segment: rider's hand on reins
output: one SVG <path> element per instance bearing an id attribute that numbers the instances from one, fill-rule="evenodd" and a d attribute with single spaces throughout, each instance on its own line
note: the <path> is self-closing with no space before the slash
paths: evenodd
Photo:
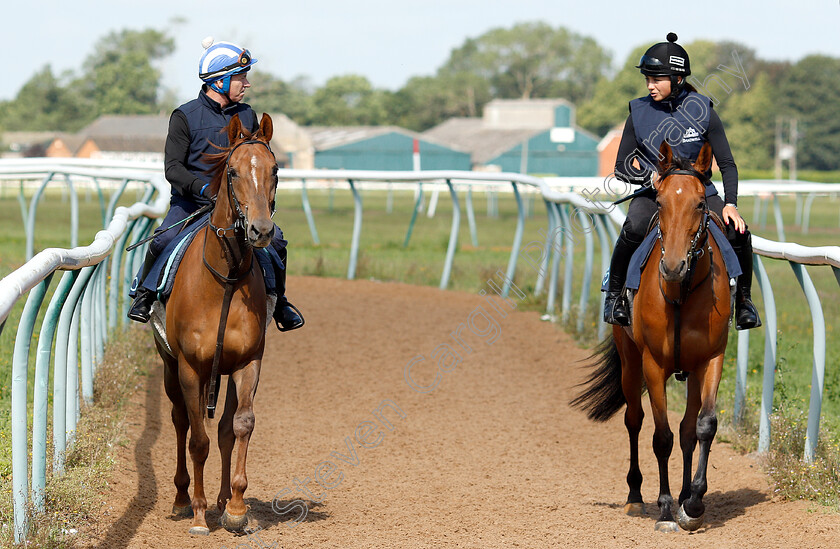
<path id="1" fill-rule="evenodd" d="M 736 230 L 740 233 L 744 233 L 746 228 L 746 224 L 735 206 L 727 204 L 722 210 L 722 214 L 725 224 L 729 225 L 730 220 L 732 221 Z"/>

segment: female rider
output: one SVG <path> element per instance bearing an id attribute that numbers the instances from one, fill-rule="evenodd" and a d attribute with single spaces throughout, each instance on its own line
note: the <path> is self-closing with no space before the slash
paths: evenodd
<path id="1" fill-rule="evenodd" d="M 736 296 L 736 329 L 748 329 L 762 325 L 757 311 L 751 300 L 752 262 L 751 236 L 737 208 L 738 173 L 721 120 L 713 109 L 711 100 L 697 92 L 685 79 L 691 73 L 688 53 L 676 43 L 677 34 L 669 33 L 666 41 L 651 46 L 642 57 L 637 67 L 645 77 L 649 95 L 630 101 L 630 113 L 625 124 L 615 166 L 615 176 L 622 181 L 645 186 L 649 189 L 631 200 L 621 233 L 615 246 L 608 275 L 608 287 L 605 301 L 604 322 L 625 326 L 630 324 L 629 306 L 623 291 L 628 266 L 632 255 L 644 238 L 651 219 L 657 211 L 652 183 L 659 161 L 659 146 L 666 139 L 676 155 L 695 161 L 704 143 L 709 142 L 723 179 L 724 199 L 720 197 L 708 178 L 712 170 L 707 173 L 706 189 L 707 205 L 725 222 L 727 236 L 738 258 L 742 273 L 737 279 Z"/>

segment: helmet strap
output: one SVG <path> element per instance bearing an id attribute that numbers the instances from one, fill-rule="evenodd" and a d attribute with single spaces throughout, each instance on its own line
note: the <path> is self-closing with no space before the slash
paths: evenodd
<path id="1" fill-rule="evenodd" d="M 678 80 L 680 77 L 676 75 L 670 75 L 671 89 L 671 93 L 666 99 L 670 100 L 676 98 L 680 94 L 683 89 L 685 82 L 685 78 L 680 81 Z"/>
<path id="2" fill-rule="evenodd" d="M 216 81 L 208 83 L 209 87 L 214 91 L 223 96 L 227 99 L 228 104 L 234 103 L 233 102 L 229 94 L 230 88 L 231 76 L 227 76 L 221 79 L 223 85 L 220 87 L 216 85 Z"/>

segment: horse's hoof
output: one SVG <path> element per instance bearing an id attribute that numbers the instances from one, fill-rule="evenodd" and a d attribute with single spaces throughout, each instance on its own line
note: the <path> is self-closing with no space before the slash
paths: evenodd
<path id="1" fill-rule="evenodd" d="M 209 535 L 210 531 L 208 527 L 200 526 L 194 526 L 190 528 L 189 533 L 192 535 L 198 535 L 205 536 Z"/>
<path id="2" fill-rule="evenodd" d="M 221 526 L 231 532 L 238 533 L 243 531 L 248 522 L 248 517 L 247 513 L 242 515 L 235 515 L 229 514 L 226 509 L 222 514 L 219 521 Z"/>
<path id="3" fill-rule="evenodd" d="M 192 508 L 190 504 L 183 506 L 173 505 L 172 511 L 173 515 L 180 517 L 193 517 L 194 513 Z"/>
<path id="4" fill-rule="evenodd" d="M 701 527 L 704 521 L 704 515 L 694 518 L 689 516 L 684 510 L 684 506 L 680 504 L 677 514 L 677 520 L 680 527 L 687 531 L 695 531 Z"/>
<path id="5" fill-rule="evenodd" d="M 659 532 L 668 533 L 673 533 L 679 531 L 679 527 L 677 523 L 672 521 L 657 521 L 655 525 L 655 531 Z"/>
<path id="6" fill-rule="evenodd" d="M 646 516 L 646 513 L 644 503 L 638 502 L 633 503 L 627 503 L 624 508 L 624 511 L 626 515 L 634 517 L 639 517 Z"/>

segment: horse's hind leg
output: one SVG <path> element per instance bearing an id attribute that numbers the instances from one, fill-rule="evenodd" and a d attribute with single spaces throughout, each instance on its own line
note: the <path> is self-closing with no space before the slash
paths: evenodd
<path id="1" fill-rule="evenodd" d="M 186 439 L 189 426 L 189 418 L 178 378 L 177 361 L 160 348 L 160 344 L 156 342 L 164 363 L 164 381 L 166 393 L 172 403 L 171 417 L 176 433 L 176 470 L 174 478 L 174 482 L 177 491 L 172 511 L 176 516 L 192 516 L 191 502 L 188 490 L 190 482 L 190 476 L 186 464 Z"/>
<path id="2" fill-rule="evenodd" d="M 236 441 L 237 452 L 235 469 L 231 481 L 232 495 L 220 520 L 221 525 L 230 531 L 239 532 L 243 530 L 247 523 L 247 508 L 244 502 L 244 493 L 247 488 L 246 462 L 249 440 L 254 428 L 255 420 L 253 409 L 253 401 L 257 387 L 260 369 L 260 360 L 255 360 L 244 367 L 234 372 L 231 376 L 235 381 L 238 405 L 233 418 L 233 431 Z"/>
<path id="3" fill-rule="evenodd" d="M 221 456 L 221 483 L 219 495 L 217 501 L 217 505 L 220 512 L 224 511 L 227 504 L 231 497 L 230 477 L 231 475 L 231 456 L 235 441 L 233 426 L 233 419 L 237 406 L 236 388 L 232 377 L 228 375 L 228 380 L 226 394 L 226 399 L 224 407 L 224 412 L 220 419 L 218 429 L 218 444 Z"/>
<path id="4" fill-rule="evenodd" d="M 697 374 L 702 377 L 701 386 L 701 404 L 699 416 L 696 425 L 696 434 L 699 445 L 698 467 L 695 475 L 690 485 L 690 495 L 680 507 L 679 518 L 680 526 L 687 530 L 692 531 L 697 529 L 702 525 L 705 511 L 705 506 L 702 499 L 707 490 L 707 470 L 710 448 L 717 429 L 717 421 L 715 409 L 717 392 L 722 370 L 724 356 L 721 354 L 711 360 L 705 369 L 698 369 Z"/>
<path id="5" fill-rule="evenodd" d="M 615 333 L 616 344 L 621 356 L 622 366 L 622 389 L 626 402 L 624 421 L 628 432 L 630 451 L 630 465 L 626 480 L 629 488 L 629 492 L 624 509 L 626 514 L 633 516 L 640 516 L 645 514 L 644 504 L 641 492 L 641 487 L 643 479 L 639 464 L 639 434 L 643 423 L 644 413 L 641 403 L 643 387 L 643 377 L 641 367 L 641 357 L 634 343 L 624 334 L 623 329 L 619 329 L 621 333 Z"/>

